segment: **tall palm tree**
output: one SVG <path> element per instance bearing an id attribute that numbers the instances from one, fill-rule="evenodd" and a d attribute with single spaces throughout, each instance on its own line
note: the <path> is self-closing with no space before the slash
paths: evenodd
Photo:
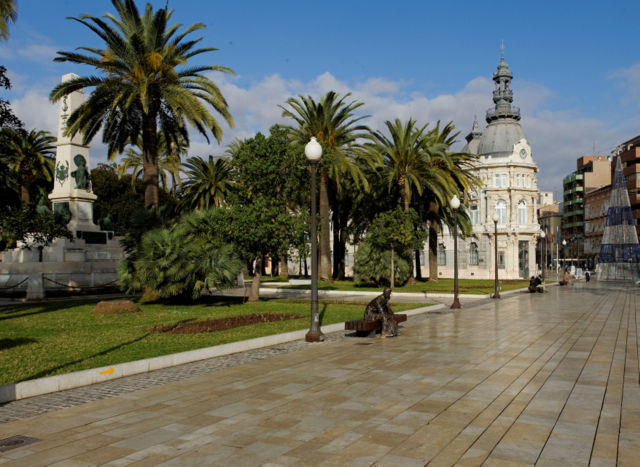
<path id="1" fill-rule="evenodd" d="M 183 183 L 182 190 L 182 195 L 184 203 L 192 208 L 204 210 L 213 207 L 219 207 L 224 203 L 227 193 L 232 182 L 231 175 L 231 167 L 228 160 L 224 158 L 215 158 L 209 154 L 208 161 L 198 157 L 190 157 L 184 164 L 185 172 L 187 176 L 187 180 Z"/>
<path id="2" fill-rule="evenodd" d="M 331 271 L 329 197 L 329 179 L 336 181 L 336 188 L 340 190 L 340 179 L 345 175 L 355 180 L 357 185 L 367 188 L 368 182 L 360 166 L 356 161 L 358 154 L 359 139 L 364 139 L 369 131 L 367 126 L 357 123 L 368 116 L 355 116 L 355 111 L 364 104 L 356 101 L 347 102 L 350 92 L 340 98 L 334 91 L 330 91 L 317 102 L 310 96 L 300 96 L 286 100 L 287 107 L 281 106 L 284 117 L 292 118 L 296 123 L 297 127 L 289 127 L 291 140 L 301 148 L 314 136 L 323 146 L 323 156 L 319 165 L 320 181 L 320 195 L 319 212 L 321 219 L 320 230 L 319 277 L 323 280 L 330 280 L 332 276 Z"/>
<path id="3" fill-rule="evenodd" d="M 8 25 L 9 21 L 15 23 L 17 16 L 17 10 L 16 5 L 14 0 L 0 0 L 0 40 L 8 40 L 9 32 L 9 27 Z"/>
<path id="4" fill-rule="evenodd" d="M 1 137 L 3 141 L 3 158 L 10 172 L 10 177 L 18 186 L 22 205 L 25 206 L 31 201 L 30 190 L 36 182 L 43 181 L 50 183 L 53 179 L 55 159 L 55 137 L 45 131 L 32 130 L 28 133 L 24 130 L 17 130 L 9 128 L 3 128 Z"/>
<path id="5" fill-rule="evenodd" d="M 437 125 L 429 131 L 427 140 L 430 145 L 444 145 L 446 149 L 442 152 L 433 152 L 428 161 L 428 167 L 439 171 L 447 177 L 451 182 L 448 190 L 444 193 L 431 191 L 424 197 L 427 205 L 427 218 L 429 226 L 429 281 L 438 281 L 437 246 L 437 232 L 442 219 L 452 227 L 455 221 L 462 227 L 462 231 L 469 231 L 469 224 L 466 213 L 459 209 L 459 216 L 454 217 L 449 213 L 448 206 L 449 199 L 456 193 L 464 202 L 468 193 L 476 189 L 482 182 L 473 172 L 473 168 L 478 156 L 474 154 L 455 152 L 447 151 L 455 142 L 460 132 L 455 132 L 455 125 L 450 121 L 441 129 L 439 120 Z"/>
<path id="6" fill-rule="evenodd" d="M 399 191 L 403 210 L 408 213 L 413 195 L 422 195 L 425 189 L 439 198 L 445 197 L 449 190 L 451 183 L 444 172 L 428 162 L 444 153 L 447 146 L 431 139 L 426 131 L 428 124 L 421 127 L 417 126 L 415 120 L 410 119 L 404 124 L 399 118 L 393 122 L 385 121 L 389 137 L 378 131 L 371 134 L 372 143 L 367 144 L 368 151 L 375 153 L 382 159 L 382 178 L 387 183 L 389 193 L 396 187 Z M 414 281 L 413 267 L 410 282 Z M 409 249 L 409 254 L 413 257 L 413 250 Z"/>
<path id="7" fill-rule="evenodd" d="M 79 47 L 90 55 L 73 52 L 59 52 L 54 60 L 90 65 L 96 68 L 100 75 L 74 78 L 55 87 L 49 96 L 53 102 L 79 89 L 94 88 L 89 98 L 69 116 L 66 133 L 71 136 L 82 132 L 85 144 L 89 142 L 104 124 L 103 141 L 109 145 L 108 154 L 122 152 L 129 141 L 137 141 L 141 136 L 144 168 L 145 202 L 146 207 L 158 204 L 158 133 L 163 132 L 168 141 L 176 142 L 180 135 L 188 142 L 187 125 L 191 125 L 208 140 L 208 131 L 220 142 L 223 130 L 210 111 L 211 107 L 233 127 L 233 122 L 227 103 L 215 83 L 202 74 L 211 71 L 234 73 L 231 69 L 217 65 L 187 66 L 189 59 L 206 52 L 217 50 L 213 48 L 194 48 L 200 40 L 184 40 L 189 34 L 205 27 L 200 22 L 179 32 L 181 24 L 167 25 L 173 11 L 164 7 L 154 13 L 152 4 L 147 3 L 144 14 L 140 14 L 133 0 L 111 0 L 118 15 L 104 14 L 105 20 L 88 15 L 72 18 L 94 31 L 105 43 L 105 48 Z"/>

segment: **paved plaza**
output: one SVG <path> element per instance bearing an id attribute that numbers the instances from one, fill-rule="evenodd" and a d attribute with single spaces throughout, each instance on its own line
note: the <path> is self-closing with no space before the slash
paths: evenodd
<path id="1" fill-rule="evenodd" d="M 28 438 L 22 447 L 7 449 L 0 444 L 0 465 L 420 465 L 637 465 L 640 458 L 640 396 L 638 354 L 638 287 L 609 283 L 581 283 L 565 287 L 549 287 L 546 294 L 517 293 L 498 300 L 487 299 L 468 305 L 462 296 L 463 310 L 410 317 L 396 339 L 337 337 L 320 344 L 297 343 L 251 357 L 229 356 L 229 364 L 201 363 L 208 368 L 192 375 L 182 369 L 182 378 L 159 378 L 152 374 L 136 376 L 154 382 L 145 388 L 118 391 L 118 381 L 111 382 L 113 395 L 42 414 L 0 424 L 0 440 L 21 435 Z M 30 405 L 44 405 L 51 394 L 0 406 L 0 415 L 12 410 L 15 419 Z"/>

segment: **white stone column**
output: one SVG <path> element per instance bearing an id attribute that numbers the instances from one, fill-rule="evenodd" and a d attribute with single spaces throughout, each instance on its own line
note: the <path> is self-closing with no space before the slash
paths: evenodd
<path id="1" fill-rule="evenodd" d="M 65 135 L 69 115 L 84 103 L 84 93 L 81 89 L 61 98 L 59 112 L 56 156 L 53 191 L 48 195 L 53 204 L 54 211 L 68 211 L 72 215 L 67 227 L 73 232 L 80 230 L 85 231 L 100 231 L 99 227 L 93 223 L 93 204 L 97 197 L 92 191 L 90 182 L 85 186 L 78 186 L 78 180 L 72 174 L 83 171 L 90 171 L 89 146 L 82 145 L 83 134 L 79 133 L 72 138 Z M 68 81 L 79 76 L 71 73 L 62 76 L 62 82 Z"/>

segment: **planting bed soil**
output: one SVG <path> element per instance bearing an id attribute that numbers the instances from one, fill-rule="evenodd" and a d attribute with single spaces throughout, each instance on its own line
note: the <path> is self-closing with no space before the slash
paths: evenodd
<path id="1" fill-rule="evenodd" d="M 186 322 L 181 322 L 174 325 L 155 325 L 149 332 L 156 333 L 195 334 L 209 332 L 220 331 L 238 327 L 256 324 L 304 318 L 307 316 L 301 315 L 294 315 L 283 313 L 253 313 L 255 314 L 241 315 L 224 318 L 213 319 L 204 321 Z"/>

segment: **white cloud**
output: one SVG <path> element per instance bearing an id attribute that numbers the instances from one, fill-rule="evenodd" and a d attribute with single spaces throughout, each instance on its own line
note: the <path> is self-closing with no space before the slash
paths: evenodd
<path id="1" fill-rule="evenodd" d="M 615 80 L 619 80 L 620 84 L 636 105 L 640 106 L 640 62 L 632 65 L 627 68 L 623 68 L 611 71 L 607 74 L 607 78 Z"/>
<path id="2" fill-rule="evenodd" d="M 38 62 L 43 61 L 52 61 L 55 56 L 58 49 L 56 47 L 44 44 L 32 44 L 28 46 L 18 50 L 17 52 L 20 56 L 29 60 Z"/>
<path id="3" fill-rule="evenodd" d="M 364 122 L 374 129 L 383 130 L 385 120 L 415 118 L 419 124 L 453 121 L 460 133 L 457 149 L 462 147 L 465 136 L 470 129 L 475 115 L 483 128 L 485 111 L 493 105 L 491 98 L 493 83 L 487 78 L 479 77 L 470 81 L 459 92 L 429 97 L 419 93 L 405 93 L 406 83 L 376 78 L 353 84 L 342 82 L 327 72 L 307 82 L 286 79 L 276 74 L 252 83 L 240 85 L 241 78 L 218 73 L 211 75 L 227 100 L 235 122 L 235 128 L 229 128 L 222 119 L 218 118 L 223 128 L 223 139 L 220 145 L 212 139 L 211 145 L 194 131 L 190 132 L 192 142 L 190 154 L 203 157 L 223 154 L 227 144 L 235 139 L 251 137 L 258 131 L 266 133 L 273 124 L 291 122 L 283 118 L 281 106 L 288 98 L 300 95 L 310 95 L 317 99 L 332 89 L 342 95 L 351 91 L 352 99 L 366 103 L 358 111 L 372 116 Z M 616 145 L 628 138 L 623 129 L 612 129 L 605 121 L 564 112 L 547 110 L 547 103 L 553 95 L 553 91 L 535 83 L 522 82 L 514 90 L 515 105 L 521 107 L 522 119 L 521 123 L 532 147 L 534 158 L 540 168 L 538 179 L 542 190 L 561 192 L 561 179 L 575 169 L 575 161 L 579 156 L 591 154 L 595 139 L 597 152 L 608 154 Z M 49 103 L 46 92 L 32 89 L 21 98 L 13 101 L 12 106 L 28 128 L 40 128 L 55 132 L 57 125 L 57 105 Z M 106 149 L 99 135 L 94 140 L 91 151 L 92 165 L 106 160 Z"/>

